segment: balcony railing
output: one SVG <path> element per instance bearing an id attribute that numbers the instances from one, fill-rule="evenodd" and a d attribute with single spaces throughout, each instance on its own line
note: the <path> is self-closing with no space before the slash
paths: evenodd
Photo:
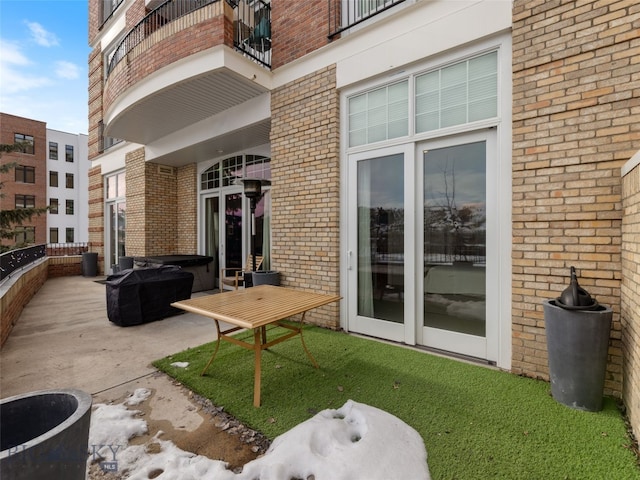
<path id="1" fill-rule="evenodd" d="M 271 7 L 269 1 L 259 0 L 248 1 L 234 0 L 229 0 L 230 5 L 234 7 L 234 47 L 250 58 L 268 68 L 271 66 Z"/>
<path id="2" fill-rule="evenodd" d="M 0 282 L 9 277 L 14 272 L 28 265 L 41 258 L 45 257 L 46 253 L 46 247 L 45 243 L 40 245 L 37 245 L 13 250 L 0 254 Z"/>
<path id="3" fill-rule="evenodd" d="M 104 134 L 105 126 L 103 121 L 99 121 L 98 128 L 99 126 L 99 152 L 101 153 L 107 150 L 113 146 L 117 144 L 122 142 L 123 140 L 106 136 Z"/>
<path id="4" fill-rule="evenodd" d="M 332 39 L 344 31 L 369 19 L 406 0 L 328 0 L 329 30 L 328 38 Z"/>
<path id="5" fill-rule="evenodd" d="M 63 256 L 77 256 L 89 251 L 88 243 L 84 242 L 77 242 L 75 243 L 63 243 L 41 244 L 13 250 L 0 254 L 0 283 L 11 276 L 15 272 L 46 256 L 54 257 Z"/>
<path id="6" fill-rule="evenodd" d="M 147 37 L 160 28 L 182 17 L 208 5 L 221 0 L 169 0 L 164 3 L 153 10 L 148 14 L 128 33 L 117 47 L 109 58 L 106 74 L 107 78 L 116 66 L 129 52 L 143 41 Z"/>

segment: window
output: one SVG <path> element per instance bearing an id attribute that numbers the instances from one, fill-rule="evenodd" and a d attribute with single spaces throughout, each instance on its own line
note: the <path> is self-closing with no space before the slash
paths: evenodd
<path id="1" fill-rule="evenodd" d="M 28 208 L 35 208 L 35 195 L 29 195 L 15 194 L 15 209 Z"/>
<path id="2" fill-rule="evenodd" d="M 386 140 L 408 135 L 408 79 L 398 83 L 384 86 L 371 91 L 348 98 L 349 120 L 349 146 L 352 147 Z"/>
<path id="3" fill-rule="evenodd" d="M 59 235 L 58 228 L 50 228 L 49 231 L 49 243 L 59 243 Z"/>
<path id="4" fill-rule="evenodd" d="M 20 144 L 22 148 L 22 152 L 29 154 L 34 154 L 34 140 L 33 136 L 19 133 L 14 133 L 14 144 Z"/>
<path id="5" fill-rule="evenodd" d="M 67 162 L 73 162 L 74 160 L 74 147 L 71 145 L 65 145 L 65 158 Z"/>
<path id="6" fill-rule="evenodd" d="M 15 181 L 21 183 L 35 183 L 35 167 L 19 165 L 15 167 Z"/>
<path id="7" fill-rule="evenodd" d="M 15 243 L 18 245 L 33 243 L 35 243 L 35 227 L 29 226 L 20 226 L 15 228 L 14 233 L 15 231 Z"/>
<path id="8" fill-rule="evenodd" d="M 74 187 L 74 175 L 71 173 L 66 173 L 66 188 L 70 188 L 73 189 Z"/>
<path id="9" fill-rule="evenodd" d="M 66 228 L 65 234 L 66 236 L 66 242 L 68 243 L 72 243 L 75 241 L 74 238 L 74 229 L 72 228 Z"/>
<path id="10" fill-rule="evenodd" d="M 106 186 L 105 184 L 106 192 L 106 199 L 112 199 L 125 197 L 126 193 L 126 181 L 124 171 L 116 174 L 106 177 Z"/>
<path id="11" fill-rule="evenodd" d="M 201 175 L 201 190 L 206 190 L 210 189 L 219 188 L 220 184 L 220 164 L 217 164 L 204 171 Z"/>
<path id="12" fill-rule="evenodd" d="M 487 54 L 457 63 L 416 77 L 415 88 L 416 133 L 420 133 L 495 117 L 497 116 L 497 52 L 492 52 Z"/>
<path id="13" fill-rule="evenodd" d="M 58 214 L 59 203 L 57 198 L 50 198 L 49 207 L 49 213 L 54 214 Z"/>
<path id="14" fill-rule="evenodd" d="M 49 142 L 49 159 L 52 160 L 58 160 L 58 144 L 55 142 Z"/>
<path id="15" fill-rule="evenodd" d="M 74 213 L 74 201 L 72 200 L 66 200 L 66 214 L 69 215 L 73 215 Z"/>
<path id="16" fill-rule="evenodd" d="M 58 172 L 54 171 L 50 171 L 49 174 L 49 186 L 54 187 L 58 187 Z"/>

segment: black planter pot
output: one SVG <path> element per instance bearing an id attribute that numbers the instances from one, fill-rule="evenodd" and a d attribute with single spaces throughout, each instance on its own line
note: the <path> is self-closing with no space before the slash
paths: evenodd
<path id="1" fill-rule="evenodd" d="M 88 443 L 92 398 L 90 394 L 79 390 L 64 389 L 33 392 L 3 399 L 0 403 L 1 423 L 0 477 L 4 480 L 50 480 L 54 479 L 75 480 L 82 480 L 86 478 Z"/>
<path id="2" fill-rule="evenodd" d="M 259 271 L 253 272 L 253 286 L 264 285 L 269 285 L 280 286 L 280 275 L 278 271 L 266 270 L 268 271 Z"/>
<path id="3" fill-rule="evenodd" d="M 552 396 L 558 402 L 575 409 L 589 411 L 598 411 L 602 409 L 602 402 L 612 315 L 612 309 L 601 305 L 591 310 L 575 310 L 559 307 L 556 300 L 546 300 L 543 305 L 547 343 L 549 370 Z"/>

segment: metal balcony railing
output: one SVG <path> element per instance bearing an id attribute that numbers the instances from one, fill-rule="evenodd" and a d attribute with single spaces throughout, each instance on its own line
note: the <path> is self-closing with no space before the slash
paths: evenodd
<path id="1" fill-rule="evenodd" d="M 329 30 L 328 38 L 332 39 L 344 31 L 405 1 L 406 0 L 328 0 Z"/>
<path id="2" fill-rule="evenodd" d="M 0 282 L 11 275 L 12 273 L 41 258 L 45 257 L 46 253 L 46 247 L 45 243 L 40 245 L 37 245 L 13 250 L 0 254 Z"/>
<path id="3" fill-rule="evenodd" d="M 106 76 L 108 77 L 118 63 L 134 48 L 154 32 L 164 26 L 184 16 L 208 5 L 222 0 L 168 0 L 153 10 L 142 19 L 124 38 L 116 48 L 109 58 L 107 67 Z"/>
<path id="4" fill-rule="evenodd" d="M 259 0 L 229 0 L 230 5 L 234 7 L 234 47 L 248 57 L 268 68 L 271 66 L 271 7 L 269 1 Z"/>

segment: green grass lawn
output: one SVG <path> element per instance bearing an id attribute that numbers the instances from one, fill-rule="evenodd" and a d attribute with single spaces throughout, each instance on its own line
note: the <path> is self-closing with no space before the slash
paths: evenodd
<path id="1" fill-rule="evenodd" d="M 434 480 L 515 479 L 611 480 L 640 479 L 640 472 L 623 419 L 613 399 L 605 399 L 603 410 L 597 413 L 578 411 L 560 404 L 551 397 L 548 383 L 413 350 L 307 325 L 304 335 L 307 345 L 320 365 L 320 369 L 313 368 L 297 338 L 277 345 L 262 354 L 262 407 L 253 408 L 253 352 L 226 343 L 222 344 L 216 358 L 205 377 L 199 375 L 213 351 L 215 343 L 204 344 L 156 361 L 154 365 L 233 415 L 244 423 L 273 439 L 323 409 L 340 407 L 349 399 L 382 409 L 400 418 L 420 433 L 427 449 L 429 467 Z M 173 367 L 169 364 L 177 361 L 190 363 L 186 369 Z"/>

